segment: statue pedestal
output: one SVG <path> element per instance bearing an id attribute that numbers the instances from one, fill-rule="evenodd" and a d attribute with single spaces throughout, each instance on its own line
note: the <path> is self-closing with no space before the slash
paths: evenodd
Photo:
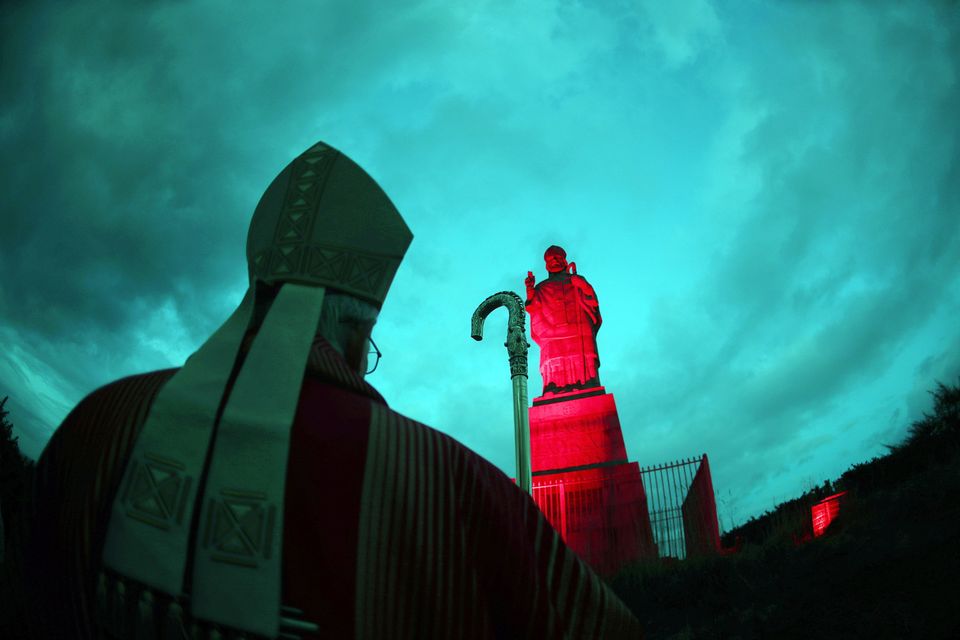
<path id="1" fill-rule="evenodd" d="M 627 460 L 622 432 L 613 395 L 599 387 L 570 393 L 546 395 L 535 399 L 529 413 L 534 499 L 570 548 L 602 575 L 610 575 L 627 563 L 645 557 L 657 557 L 638 463 Z"/>
<path id="2" fill-rule="evenodd" d="M 622 463 L 627 461 L 624 441 L 613 395 L 605 393 L 603 387 L 583 391 L 536 398 L 529 412 L 531 447 L 531 469 L 534 474 L 545 471 L 566 469 L 598 464 Z"/>

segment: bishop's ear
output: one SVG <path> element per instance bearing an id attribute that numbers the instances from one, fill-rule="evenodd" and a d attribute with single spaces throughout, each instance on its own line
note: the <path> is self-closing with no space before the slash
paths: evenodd
<path id="1" fill-rule="evenodd" d="M 351 320 L 344 319 L 341 323 L 342 331 L 341 336 L 342 354 L 350 367 L 361 374 L 365 373 L 367 369 L 366 361 L 369 350 L 369 340 L 373 327 L 373 323 L 369 321 Z"/>

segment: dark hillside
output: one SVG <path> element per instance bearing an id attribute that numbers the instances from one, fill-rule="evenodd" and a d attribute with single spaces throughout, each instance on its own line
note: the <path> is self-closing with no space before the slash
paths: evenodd
<path id="1" fill-rule="evenodd" d="M 634 566 L 614 578 L 613 587 L 644 622 L 651 638 L 960 638 L 960 387 L 937 387 L 934 412 L 912 426 L 907 440 L 882 457 L 853 467 L 836 481 L 793 500 L 725 535 L 725 544 L 740 543 L 740 551 L 731 555 L 673 563 Z M 821 538 L 811 539 L 810 504 L 837 491 L 849 491 L 840 515 Z"/>

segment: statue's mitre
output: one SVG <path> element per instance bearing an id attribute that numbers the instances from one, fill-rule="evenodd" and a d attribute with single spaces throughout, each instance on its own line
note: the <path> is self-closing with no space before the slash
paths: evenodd
<path id="1" fill-rule="evenodd" d="M 247 257 L 251 285 L 256 280 L 271 283 L 289 282 L 332 288 L 365 300 L 381 307 L 397 270 L 413 236 L 397 209 L 377 183 L 360 167 L 340 151 L 320 142 L 293 160 L 270 184 L 257 206 L 248 232 Z"/>

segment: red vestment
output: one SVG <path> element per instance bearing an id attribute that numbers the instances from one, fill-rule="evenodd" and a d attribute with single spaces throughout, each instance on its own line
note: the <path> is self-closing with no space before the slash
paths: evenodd
<path id="1" fill-rule="evenodd" d="M 639 623 L 591 570 L 570 552 L 533 502 L 497 468 L 450 437 L 389 410 L 378 393 L 351 370 L 337 353 L 321 340 L 312 351 L 293 425 L 285 491 L 282 600 L 320 628 L 320 638 L 639 638 Z M 97 577 L 102 568 L 101 554 L 115 494 L 136 437 L 158 392 L 176 371 L 172 369 L 128 377 L 95 391 L 74 409 L 54 435 L 37 464 L 37 509 L 27 566 L 48 637 L 101 638 L 97 615 Z"/>

